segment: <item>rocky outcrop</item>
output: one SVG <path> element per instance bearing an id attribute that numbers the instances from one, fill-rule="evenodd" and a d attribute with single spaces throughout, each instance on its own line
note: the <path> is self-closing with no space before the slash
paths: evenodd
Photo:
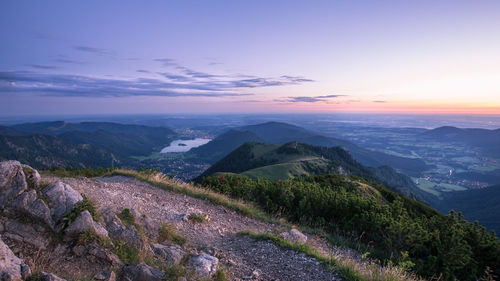
<path id="1" fill-rule="evenodd" d="M 177 245 L 170 245 L 152 244 L 151 247 L 154 253 L 160 257 L 169 265 L 175 265 L 180 263 L 185 253 L 181 247 Z"/>
<path id="2" fill-rule="evenodd" d="M 12 201 L 15 198 L 27 189 L 27 184 L 23 170 L 21 164 L 17 161 L 4 161 L 0 163 L 0 206 L 6 206 L 8 202 Z"/>
<path id="3" fill-rule="evenodd" d="M 103 213 L 103 217 L 106 227 L 108 230 L 110 235 L 115 238 L 123 241 L 129 246 L 134 247 L 140 249 L 145 249 L 147 245 L 144 240 L 133 225 L 124 226 L 121 221 L 111 210 L 108 210 Z"/>
<path id="4" fill-rule="evenodd" d="M 302 233 L 296 229 L 292 229 L 288 232 L 284 232 L 279 235 L 283 238 L 283 239 L 293 243 L 296 243 L 303 244 L 307 242 L 307 236 Z"/>
<path id="5" fill-rule="evenodd" d="M 96 243 L 91 243 L 87 245 L 77 245 L 73 247 L 72 252 L 76 257 L 84 257 L 91 262 L 105 263 L 113 267 L 117 268 L 123 266 L 123 263 L 116 254 L 112 253 L 109 249 L 103 248 Z"/>
<path id="6" fill-rule="evenodd" d="M 80 213 L 80 214 L 72 224 L 65 229 L 65 240 L 68 241 L 76 237 L 81 233 L 88 230 L 92 231 L 99 236 L 103 238 L 108 238 L 108 233 L 106 229 L 101 225 L 97 222 L 94 221 L 89 211 L 85 210 Z"/>
<path id="7" fill-rule="evenodd" d="M 136 263 L 138 264 L 133 264 L 123 267 L 121 274 L 121 280 L 128 281 L 159 281 L 163 280 L 164 272 L 149 266 L 143 263 Z"/>
<path id="8" fill-rule="evenodd" d="M 12 203 L 12 207 L 16 210 L 24 213 L 29 215 L 34 218 L 41 221 L 53 229 L 54 228 L 54 224 L 51 217 L 51 212 L 46 203 L 42 200 L 37 198 L 37 194 L 35 190 L 31 190 L 23 193 Z"/>
<path id="9" fill-rule="evenodd" d="M 18 280 L 22 280 L 21 266 L 23 265 L 23 261 L 16 256 L 14 254 L 6 244 L 0 239 L 0 280 L 12 280 L 14 281 Z"/>
<path id="10" fill-rule="evenodd" d="M 33 167 L 23 164 L 21 164 L 23 171 L 25 175 L 25 178 L 27 182 L 28 188 L 31 188 L 36 189 L 40 186 L 41 178 L 41 177 L 37 170 L 32 168 Z"/>
<path id="11" fill-rule="evenodd" d="M 51 214 L 52 218 L 55 223 L 62 221 L 64 215 L 70 212 L 74 208 L 75 204 L 83 200 L 83 197 L 69 185 L 59 181 L 50 185 L 44 192 L 44 194 L 48 201 L 49 206 L 51 210 Z"/>
<path id="12" fill-rule="evenodd" d="M 191 254 L 189 263 L 196 275 L 202 278 L 208 278 L 212 276 L 217 270 L 218 265 L 219 261 L 217 258 L 204 253 L 200 253 L 202 254 Z"/>
<path id="13" fill-rule="evenodd" d="M 38 249 L 42 250 L 46 248 L 50 241 L 44 236 L 44 228 L 37 224 L 24 224 L 15 220 L 11 220 L 5 223 L 5 231 L 3 235 L 7 238 L 20 242 L 26 243 L 31 245 Z"/>

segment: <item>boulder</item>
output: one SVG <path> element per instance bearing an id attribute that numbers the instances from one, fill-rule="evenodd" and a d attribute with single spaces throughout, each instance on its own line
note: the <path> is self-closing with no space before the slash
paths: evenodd
<path id="1" fill-rule="evenodd" d="M 136 263 L 138 264 L 133 264 L 126 266 L 122 268 L 121 276 L 121 280 L 128 281 L 159 281 L 163 280 L 164 272 L 155 268 L 149 266 L 143 263 Z"/>
<path id="2" fill-rule="evenodd" d="M 208 278 L 212 276 L 217 270 L 218 265 L 219 261 L 216 257 L 208 255 L 208 254 L 203 253 L 201 254 L 193 254 L 190 256 L 190 260 L 189 264 L 193 269 L 195 274 L 200 277 L 203 278 Z"/>
<path id="3" fill-rule="evenodd" d="M 184 251 L 183 250 L 180 246 L 176 245 L 170 245 L 152 244 L 151 247 L 154 253 L 164 259 L 168 265 L 175 265 L 180 263 L 184 255 Z"/>
<path id="4" fill-rule="evenodd" d="M 0 280 L 22 280 L 21 268 L 23 261 L 16 256 L 14 254 L 6 244 L 0 239 Z"/>
<path id="5" fill-rule="evenodd" d="M 9 202 L 15 198 L 27 189 L 27 184 L 23 170 L 21 164 L 17 161 L 2 161 L 0 164 L 0 206 L 6 206 L 8 202 Z"/>
<path id="6" fill-rule="evenodd" d="M 23 193 L 12 203 L 12 207 L 16 210 L 27 214 L 34 218 L 43 222 L 47 225 L 53 229 L 54 228 L 54 224 L 52 220 L 50 210 L 44 201 L 40 199 L 37 199 L 37 194 L 35 190 L 31 190 Z"/>
<path id="7" fill-rule="evenodd" d="M 292 229 L 288 232 L 284 232 L 279 235 L 285 240 L 295 243 L 303 244 L 307 242 L 307 236 L 302 233 L 296 229 Z"/>
<path id="8" fill-rule="evenodd" d="M 155 237 L 157 234 L 159 230 L 159 225 L 155 223 L 152 219 L 145 215 L 140 213 L 134 209 L 130 209 L 131 213 L 133 216 L 136 224 L 143 228 L 144 231 L 151 237 Z"/>
<path id="9" fill-rule="evenodd" d="M 40 280 L 43 281 L 66 281 L 66 279 L 63 279 L 57 276 L 56 275 L 51 273 L 41 272 L 41 276 Z"/>
<path id="10" fill-rule="evenodd" d="M 4 236 L 17 241 L 25 243 L 30 244 L 38 249 L 44 250 L 50 242 L 43 234 L 44 229 L 41 226 L 32 224 L 24 224 L 19 222 L 15 220 L 9 220 L 5 224 Z"/>
<path id="11" fill-rule="evenodd" d="M 146 249 L 147 245 L 144 240 L 133 225 L 130 225 L 126 227 L 122 224 L 121 220 L 110 210 L 106 210 L 103 214 L 103 218 L 107 229 L 109 230 L 109 234 L 113 237 L 120 240 L 124 241 L 127 245 L 131 247 L 135 247 L 141 249 Z"/>
<path id="12" fill-rule="evenodd" d="M 47 198 L 51 212 L 52 218 L 55 223 L 61 222 L 65 214 L 69 214 L 75 205 L 75 204 L 83 200 L 83 197 L 69 185 L 59 181 L 57 181 L 49 186 L 44 192 L 44 194 Z"/>
<path id="13" fill-rule="evenodd" d="M 33 167 L 23 164 L 21 164 L 24 172 L 28 187 L 31 188 L 37 189 L 39 186 L 41 181 L 41 177 L 37 170 L 32 168 Z"/>
<path id="14" fill-rule="evenodd" d="M 72 224 L 65 229 L 65 240 L 69 241 L 69 240 L 76 237 L 81 233 L 87 230 L 90 230 L 94 232 L 99 236 L 104 238 L 108 238 L 108 233 L 106 229 L 101 225 L 97 222 L 94 221 L 89 211 L 84 209 Z"/>

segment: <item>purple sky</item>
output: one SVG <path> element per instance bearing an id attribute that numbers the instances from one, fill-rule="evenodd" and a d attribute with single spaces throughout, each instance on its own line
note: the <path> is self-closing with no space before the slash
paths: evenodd
<path id="1" fill-rule="evenodd" d="M 158 113 L 245 112 L 346 112 L 455 112 L 500 113 L 500 1 L 77 1 L 16 1 L 0 1 L 0 115 Z"/>

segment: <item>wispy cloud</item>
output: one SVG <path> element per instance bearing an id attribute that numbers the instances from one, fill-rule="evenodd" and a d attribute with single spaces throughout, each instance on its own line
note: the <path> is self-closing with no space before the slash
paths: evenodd
<path id="1" fill-rule="evenodd" d="M 289 103 L 305 102 L 307 103 L 326 102 L 330 102 L 331 99 L 348 96 L 347 95 L 333 94 L 329 95 L 317 96 L 301 96 L 289 97 L 282 99 L 275 100 L 275 101 Z M 295 80 L 291 79 L 293 80 L 291 81 L 297 81 Z"/>
<path id="2" fill-rule="evenodd" d="M 111 55 L 114 53 L 109 50 L 104 49 L 95 47 L 78 45 L 79 46 L 73 46 L 74 49 L 83 52 L 90 53 L 100 55 Z"/>
<path id="3" fill-rule="evenodd" d="M 0 71 L 0 93 L 16 92 L 33 93 L 56 96 L 70 96 L 93 97 L 116 96 L 195 96 L 213 97 L 250 96 L 245 89 L 291 85 L 296 85 L 314 81 L 300 76 L 260 77 L 249 75 L 237 75 L 213 74 L 199 71 L 179 65 L 172 59 L 157 59 L 160 63 L 172 66 L 172 72 L 155 72 L 144 69 L 136 69 L 137 73 L 145 74 L 148 78 L 141 77 L 134 79 L 103 75 L 98 77 L 79 75 L 44 73 L 35 71 Z M 39 69 L 48 70 L 56 67 L 41 65 L 29 65 Z M 65 60 L 69 63 L 69 58 L 60 55 L 57 60 Z M 103 53 L 104 52 L 90 48 L 91 52 Z M 322 96 L 317 98 L 327 99 L 333 96 Z"/>
<path id="4" fill-rule="evenodd" d="M 375 100 L 371 102 L 378 103 L 386 103 L 386 101 L 382 100 Z"/>
<path id="5" fill-rule="evenodd" d="M 178 65 L 174 59 L 168 58 L 156 58 L 158 59 L 154 59 L 154 61 L 159 62 L 164 66 L 166 67 L 171 66 L 176 66 Z"/>
<path id="6" fill-rule="evenodd" d="M 80 65 L 85 63 L 83 61 L 79 61 L 65 58 L 58 58 L 54 60 L 55 62 L 69 64 L 78 64 Z"/>
<path id="7" fill-rule="evenodd" d="M 25 66 L 28 66 L 34 68 L 48 70 L 59 69 L 60 67 L 50 65 L 34 64 L 25 64 Z"/>

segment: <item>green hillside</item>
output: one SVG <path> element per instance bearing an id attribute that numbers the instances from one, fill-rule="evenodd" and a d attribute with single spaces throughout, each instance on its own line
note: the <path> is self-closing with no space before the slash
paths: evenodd
<path id="1" fill-rule="evenodd" d="M 438 209 L 444 212 L 448 212 L 450 210 L 458 211 L 463 213 L 465 218 L 471 221 L 477 221 L 482 225 L 483 225 L 489 230 L 493 230 L 498 234 L 500 234 L 500 185 L 496 185 L 487 188 L 463 191 L 442 193 L 444 197 Z"/>
<path id="2" fill-rule="evenodd" d="M 487 267 L 493 269 L 495 274 L 500 274 L 500 242 L 494 234 L 488 233 L 479 225 L 465 221 L 460 214 L 443 215 L 427 206 L 359 177 L 342 175 L 324 175 L 295 178 L 283 181 L 272 181 L 264 179 L 253 179 L 240 175 L 227 174 L 204 178 L 201 184 L 207 188 L 230 196 L 234 198 L 253 202 L 269 213 L 286 217 L 289 221 L 322 228 L 329 233 L 346 237 L 352 241 L 357 241 L 358 247 L 362 244 L 368 245 L 366 255 L 379 259 L 384 263 L 403 264 L 413 272 L 430 279 L 440 275 L 439 280 L 451 281 L 458 280 L 479 280 L 484 274 Z"/>
<path id="3" fill-rule="evenodd" d="M 382 183 L 394 190 L 413 199 L 420 199 L 424 202 L 428 202 L 422 199 L 421 192 L 407 176 L 395 172 L 392 168 L 385 166 L 374 168 L 365 167 L 356 161 L 345 149 L 338 147 L 324 147 L 293 142 L 281 145 L 270 145 L 259 143 L 246 143 L 238 148 L 208 169 L 198 177 L 198 181 L 207 176 L 222 172 L 242 174 L 254 179 L 261 178 L 272 180 L 284 180 L 295 177 L 325 174 L 350 174 L 360 176 L 370 180 Z"/>

